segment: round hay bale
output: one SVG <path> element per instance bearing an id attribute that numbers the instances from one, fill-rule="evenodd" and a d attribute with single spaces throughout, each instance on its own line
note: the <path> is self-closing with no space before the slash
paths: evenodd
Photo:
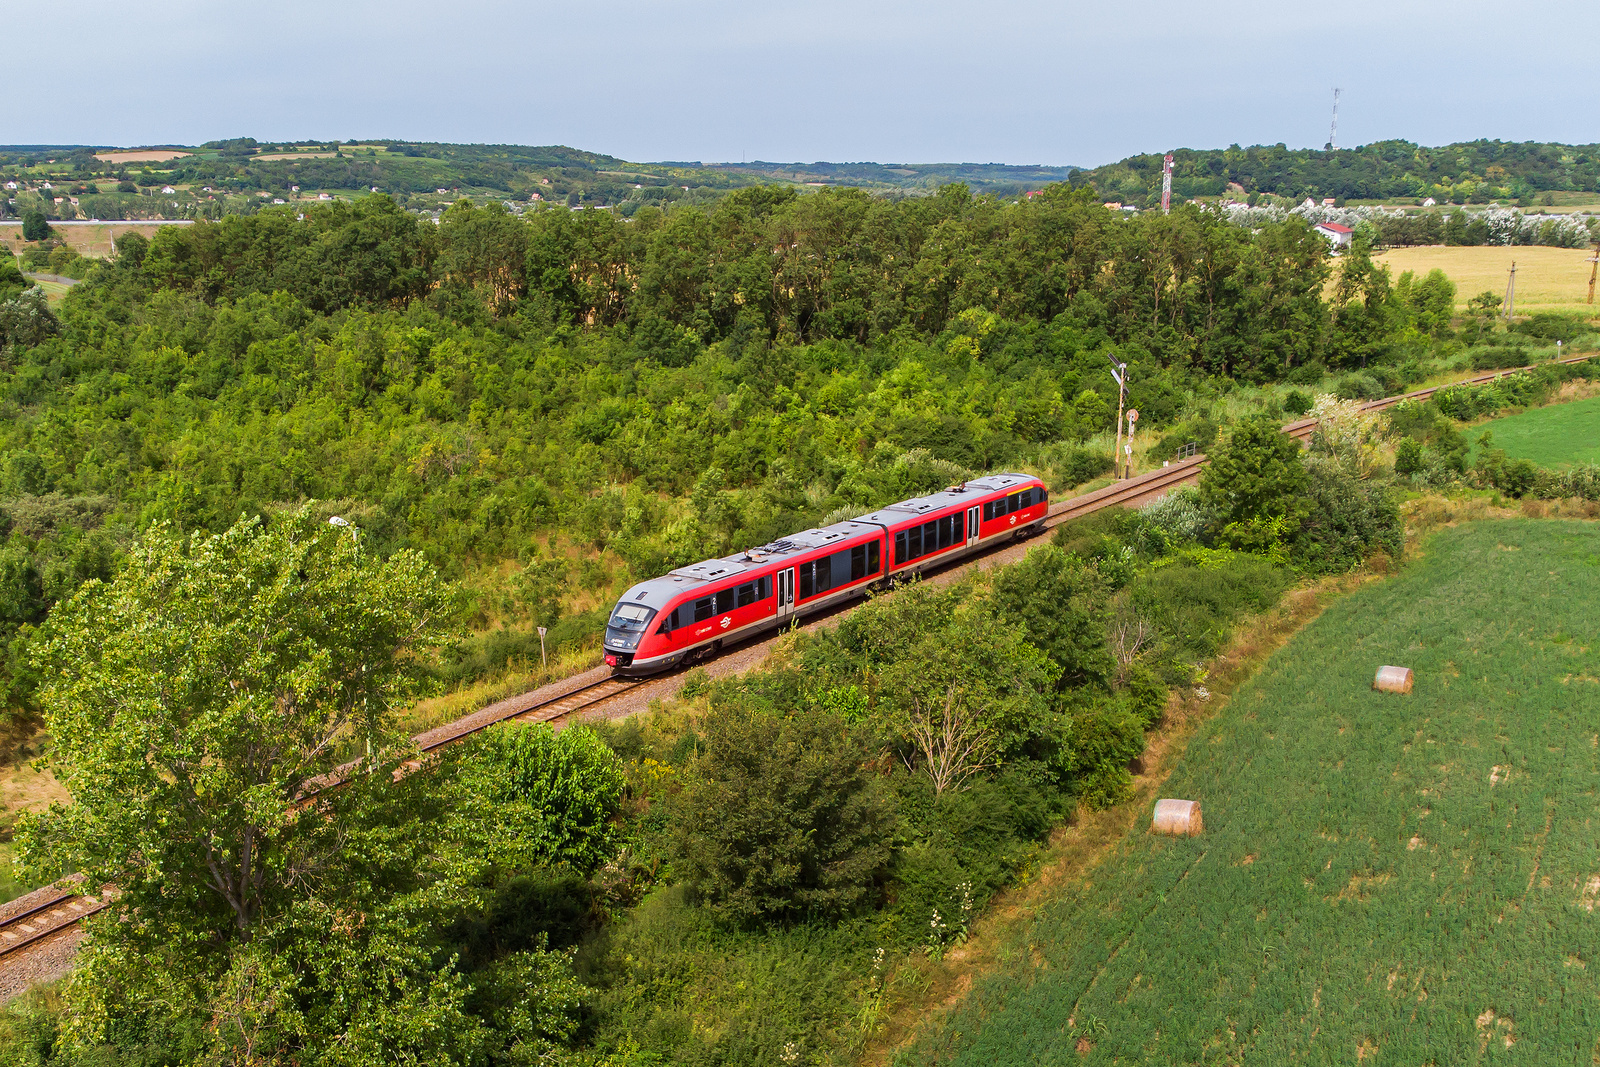
<path id="1" fill-rule="evenodd" d="M 1178 799 L 1160 799 L 1155 806 L 1151 831 L 1156 833 L 1177 836 L 1195 836 L 1204 832 L 1200 802 Z"/>
<path id="2" fill-rule="evenodd" d="M 1408 694 L 1412 691 L 1413 673 L 1409 668 L 1387 665 L 1379 667 L 1372 686 L 1377 691 Z"/>

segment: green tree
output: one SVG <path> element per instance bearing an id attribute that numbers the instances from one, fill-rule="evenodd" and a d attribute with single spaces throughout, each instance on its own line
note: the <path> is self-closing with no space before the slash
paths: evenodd
<path id="1" fill-rule="evenodd" d="M 590 730 L 577 725 L 556 733 L 548 726 L 511 724 L 488 731 L 465 757 L 465 790 L 475 803 L 474 820 L 494 828 L 490 835 L 504 862 L 567 864 L 587 874 L 611 858 L 615 848 L 617 829 L 613 821 L 620 808 L 625 785 L 621 763 L 608 746 Z"/>
<path id="2" fill-rule="evenodd" d="M 1201 502 L 1217 511 L 1222 522 L 1239 538 L 1264 537 L 1263 544 L 1277 540 L 1296 529 L 1310 507 L 1303 495 L 1309 482 L 1298 441 L 1282 433 L 1276 420 L 1263 414 L 1241 422 L 1221 446 L 1212 450 L 1209 463 L 1200 475 Z"/>
<path id="3" fill-rule="evenodd" d="M 704 725 L 704 750 L 676 808 L 678 869 L 699 898 L 733 921 L 770 923 L 810 917 L 832 919 L 867 903 L 888 865 L 896 819 L 892 802 L 869 763 L 869 748 L 838 717 L 820 712 L 779 715 L 737 707 L 714 710 Z"/>
<path id="4" fill-rule="evenodd" d="M 43 241 L 52 236 L 53 230 L 49 225 L 45 212 L 41 210 L 31 210 L 23 212 L 22 229 L 24 240 L 32 242 Z"/>
<path id="5" fill-rule="evenodd" d="M 351 528 L 316 523 L 308 509 L 267 526 L 250 519 L 219 535 L 186 541 L 166 528 L 149 533 L 113 582 L 90 581 L 54 613 L 38 655 L 45 720 L 56 742 L 55 769 L 76 802 L 29 820 L 21 834 L 32 870 L 48 878 L 77 865 L 96 884 L 115 882 L 127 911 L 161 917 L 215 942 L 245 941 L 333 861 L 323 853 L 342 809 L 300 800 L 308 782 L 331 773 L 357 752 L 379 761 L 398 750 L 393 711 L 426 685 L 420 654 L 445 639 L 451 596 L 419 554 L 403 551 L 385 561 L 370 557 Z"/>

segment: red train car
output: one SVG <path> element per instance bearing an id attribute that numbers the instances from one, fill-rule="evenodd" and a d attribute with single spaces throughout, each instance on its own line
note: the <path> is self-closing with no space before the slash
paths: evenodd
<path id="1" fill-rule="evenodd" d="M 609 620 L 604 641 L 605 662 L 628 676 L 654 673 L 721 647 L 725 643 L 781 626 L 790 619 L 865 594 L 874 584 L 954 560 L 998 539 L 1040 530 L 1048 509 L 1046 489 L 1038 479 L 1023 474 L 1002 474 L 976 479 L 929 496 L 904 501 L 851 521 L 798 533 L 735 556 L 704 561 L 631 587 L 619 600 Z"/>

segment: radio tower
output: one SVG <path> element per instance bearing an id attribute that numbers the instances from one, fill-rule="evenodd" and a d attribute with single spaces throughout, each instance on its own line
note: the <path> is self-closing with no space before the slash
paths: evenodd
<path id="1" fill-rule="evenodd" d="M 1173 155 L 1169 153 L 1164 156 L 1161 207 L 1164 214 L 1170 213 L 1170 207 L 1173 165 Z"/>
<path id="2" fill-rule="evenodd" d="M 1337 148 L 1336 140 L 1337 136 L 1337 114 L 1338 102 L 1341 91 L 1341 89 L 1336 86 L 1333 90 L 1333 104 L 1332 119 L 1330 127 L 1330 134 L 1327 147 L 1327 150 L 1331 151 Z"/>

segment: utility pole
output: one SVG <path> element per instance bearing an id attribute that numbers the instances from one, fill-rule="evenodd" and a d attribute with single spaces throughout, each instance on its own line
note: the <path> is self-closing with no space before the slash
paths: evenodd
<path id="1" fill-rule="evenodd" d="M 547 630 L 546 626 L 538 626 L 537 629 L 541 644 L 541 660 L 542 666 L 547 670 L 548 664 L 545 641 Z"/>
<path id="2" fill-rule="evenodd" d="M 1508 284 L 1503 307 L 1504 318 L 1509 323 L 1512 318 L 1514 308 L 1515 286 L 1515 277 L 1516 269 L 1514 261 L 1510 268 Z"/>
<path id="3" fill-rule="evenodd" d="M 1332 119 L 1330 127 L 1330 134 L 1328 144 L 1328 151 L 1336 150 L 1337 146 L 1336 142 L 1337 130 L 1337 110 L 1339 97 L 1341 93 L 1341 89 L 1336 86 L 1333 90 L 1333 102 Z"/>
<path id="4" fill-rule="evenodd" d="M 1593 253 L 1588 260 L 1593 265 L 1591 269 L 1591 277 L 1589 283 L 1587 303 L 1593 305 L 1596 283 L 1596 275 L 1600 270 L 1600 241 L 1595 241 L 1593 248 Z"/>
<path id="5" fill-rule="evenodd" d="M 1164 214 L 1170 213 L 1171 192 L 1173 164 L 1173 155 L 1169 153 L 1164 156 L 1161 207 Z"/>
<path id="6" fill-rule="evenodd" d="M 1127 364 L 1108 358 L 1112 365 L 1111 373 L 1119 386 L 1119 395 L 1116 425 L 1116 441 L 1114 454 L 1113 473 L 1114 479 L 1120 477 L 1118 473 L 1118 466 L 1121 461 L 1122 451 L 1122 427 L 1126 394 Z"/>

